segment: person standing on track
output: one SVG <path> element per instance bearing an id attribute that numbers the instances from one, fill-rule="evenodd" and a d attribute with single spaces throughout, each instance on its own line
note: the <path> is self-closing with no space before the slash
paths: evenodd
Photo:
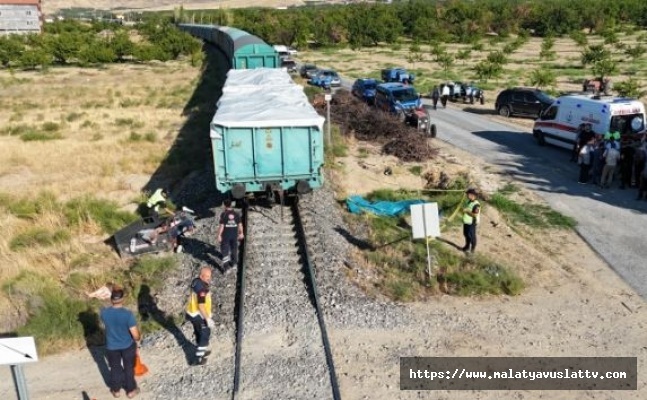
<path id="1" fill-rule="evenodd" d="M 190 286 L 190 290 L 188 304 L 186 310 L 187 318 L 193 326 L 196 343 L 196 349 L 195 358 L 192 365 L 205 365 L 207 356 L 212 352 L 208 349 L 211 330 L 215 327 L 215 323 L 212 318 L 212 306 L 210 289 L 209 287 L 211 280 L 212 273 L 210 267 L 201 267 L 199 276 L 193 280 Z"/>
<path id="2" fill-rule="evenodd" d="M 477 242 L 476 230 L 477 226 L 480 221 L 480 204 L 477 199 L 477 192 L 475 188 L 471 188 L 466 191 L 467 201 L 463 210 L 463 232 L 466 244 L 461 250 L 464 252 L 474 253 Z"/>
<path id="3" fill-rule="evenodd" d="M 240 214 L 235 211 L 232 207 L 232 202 L 229 198 L 223 201 L 225 209 L 220 216 L 217 241 L 221 244 L 222 266 L 225 271 L 236 268 L 238 259 L 238 241 L 244 240 L 244 232 Z"/>
<path id="4" fill-rule="evenodd" d="M 123 307 L 124 297 L 124 290 L 115 286 L 111 292 L 110 298 L 112 305 L 100 311 L 100 317 L 105 328 L 106 342 L 106 355 L 110 369 L 110 378 L 109 383 L 111 395 L 116 398 L 120 397 L 122 387 L 126 390 L 127 398 L 133 398 L 140 392 L 135 379 L 134 370 L 138 344 L 141 338 L 134 314 L 129 310 Z"/>

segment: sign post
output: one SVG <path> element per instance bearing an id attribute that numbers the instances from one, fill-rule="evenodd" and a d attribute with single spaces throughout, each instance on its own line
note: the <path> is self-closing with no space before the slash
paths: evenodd
<path id="1" fill-rule="evenodd" d="M 29 400 L 26 382 L 22 366 L 22 364 L 36 362 L 38 361 L 35 343 L 33 337 L 18 337 L 16 338 L 4 338 L 0 339 L 0 365 L 10 365 L 13 379 L 17 395 L 19 400 Z"/>
<path id="2" fill-rule="evenodd" d="M 326 122 L 327 127 L 326 136 L 326 141 L 329 146 L 333 145 L 332 144 L 331 129 L 330 105 L 330 103 L 332 99 L 332 95 L 327 93 L 324 97 L 326 104 L 326 115 L 327 113 Z"/>
<path id="3" fill-rule="evenodd" d="M 411 204 L 412 229 L 413 239 L 420 239 L 424 238 L 426 242 L 427 260 L 427 270 L 429 278 L 431 278 L 431 258 L 429 246 L 429 239 L 440 236 L 440 223 L 437 203 Z"/>

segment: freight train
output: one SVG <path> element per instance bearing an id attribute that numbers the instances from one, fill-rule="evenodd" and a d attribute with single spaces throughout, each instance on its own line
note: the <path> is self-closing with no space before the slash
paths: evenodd
<path id="1" fill-rule="evenodd" d="M 215 183 L 218 190 L 236 199 L 248 196 L 265 196 L 272 199 L 285 194 L 306 193 L 323 185 L 323 172 L 324 154 L 323 130 L 324 118 L 317 113 L 308 100 L 302 86 L 296 84 L 285 69 L 280 68 L 278 53 L 260 39 L 236 28 L 182 24 L 179 28 L 216 46 L 228 60 L 230 69 L 222 89 L 222 95 L 217 103 L 217 110 L 210 125 L 210 134 L 215 172 Z"/>

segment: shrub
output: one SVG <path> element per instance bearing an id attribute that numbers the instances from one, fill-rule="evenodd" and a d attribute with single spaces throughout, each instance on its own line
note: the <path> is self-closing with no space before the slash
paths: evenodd
<path id="1" fill-rule="evenodd" d="M 46 132 L 55 132 L 59 130 L 60 130 L 61 127 L 60 124 L 53 122 L 44 122 L 42 126 L 42 130 Z"/>
<path id="2" fill-rule="evenodd" d="M 70 112 L 66 117 L 66 121 L 69 122 L 73 122 L 80 119 L 81 118 L 86 115 L 86 113 Z"/>

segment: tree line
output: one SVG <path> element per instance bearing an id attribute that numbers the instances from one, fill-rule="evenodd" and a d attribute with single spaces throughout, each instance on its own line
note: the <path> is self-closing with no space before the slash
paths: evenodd
<path id="1" fill-rule="evenodd" d="M 86 66 L 120 62 L 144 62 L 153 60 L 166 61 L 176 59 L 182 55 L 191 57 L 192 61 L 201 59 L 201 43 L 187 34 L 177 29 L 168 18 L 148 18 L 147 20 L 131 28 L 119 24 L 97 21 L 88 23 L 72 20 L 66 20 L 45 24 L 43 34 L 16 35 L 0 36 L 0 67 L 31 69 L 47 67 L 51 65 L 75 65 Z"/>
<path id="2" fill-rule="evenodd" d="M 419 43 L 442 42 L 472 43 L 488 33 L 495 33 L 502 37 L 523 33 L 539 36 L 560 36 L 583 31 L 600 34 L 614 32 L 624 24 L 647 29 L 647 2 L 643 0 L 505 0 L 411 0 L 397 1 L 392 4 L 355 4 L 340 6 L 314 6 L 291 8 L 283 10 L 267 9 L 234 9 L 204 11 L 197 14 L 176 10 L 175 19 L 184 22 L 201 22 L 235 26 L 258 36 L 269 43 L 292 45 L 300 47 L 348 45 L 354 48 L 374 46 L 380 43 L 396 43 L 403 36 Z"/>

